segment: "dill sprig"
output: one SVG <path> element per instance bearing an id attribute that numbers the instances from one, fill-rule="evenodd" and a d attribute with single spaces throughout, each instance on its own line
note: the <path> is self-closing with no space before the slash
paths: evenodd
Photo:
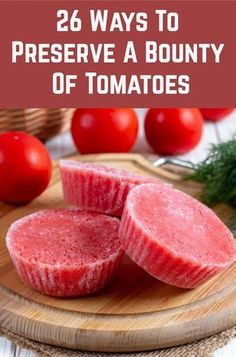
<path id="1" fill-rule="evenodd" d="M 234 138 L 228 142 L 217 144 L 213 144 L 210 149 L 208 157 L 196 167 L 195 171 L 186 178 L 194 180 L 203 184 L 203 189 L 200 198 L 203 202 L 210 206 L 214 204 L 223 202 L 235 206 L 236 204 L 236 139 Z M 235 224 L 236 226 L 236 219 Z"/>
<path id="2" fill-rule="evenodd" d="M 227 142 L 218 144 L 213 144 L 210 149 L 208 157 L 204 161 L 197 165 L 196 169 L 194 172 L 187 176 L 187 178 L 202 183 L 203 187 L 200 195 L 200 199 L 209 206 L 213 206 L 214 204 L 223 203 L 229 204 L 235 208 L 236 208 L 236 140 L 235 138 Z M 234 209 L 229 217 L 225 221 L 226 224 L 236 237 L 236 211 Z"/>

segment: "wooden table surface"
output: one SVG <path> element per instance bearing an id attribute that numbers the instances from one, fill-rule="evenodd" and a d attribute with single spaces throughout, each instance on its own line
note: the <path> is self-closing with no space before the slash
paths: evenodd
<path id="1" fill-rule="evenodd" d="M 211 143 L 217 143 L 228 140 L 235 134 L 236 136 L 236 110 L 224 120 L 217 123 L 206 123 L 201 143 L 193 150 L 189 153 L 181 156 L 181 158 L 197 163 L 205 158 L 207 154 L 207 149 Z M 73 153 L 76 151 L 69 132 L 56 137 L 48 142 L 47 146 L 53 158 L 56 159 Z M 35 354 L 25 349 L 16 346 L 8 340 L 0 336 L 0 357 L 35 357 Z M 140 123 L 140 130 L 139 137 L 135 146 L 132 151 L 148 154 L 152 154 L 152 151 L 145 140 L 143 132 L 143 125 L 142 125 L 145 112 L 145 109 L 139 109 L 138 112 Z M 213 357 L 236 357 L 236 338 L 234 338 L 224 347 L 214 352 Z M 156 157 L 154 154 L 153 159 Z"/>

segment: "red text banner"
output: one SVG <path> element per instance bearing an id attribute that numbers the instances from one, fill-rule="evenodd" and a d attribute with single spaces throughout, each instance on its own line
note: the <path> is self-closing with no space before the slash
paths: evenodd
<path id="1" fill-rule="evenodd" d="M 0 107 L 109 107 L 236 107 L 235 80 L 236 46 L 235 27 L 236 1 L 218 1 L 136 1 L 39 1 L 0 1 L 0 8 Z"/>

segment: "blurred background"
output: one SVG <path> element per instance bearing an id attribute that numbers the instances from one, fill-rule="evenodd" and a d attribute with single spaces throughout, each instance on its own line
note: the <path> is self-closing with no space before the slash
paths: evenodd
<path id="1" fill-rule="evenodd" d="M 71 122 L 75 109 L 62 108 L 58 109 L 49 108 L 45 109 L 39 108 L 31 108 L 27 109 L 0 109 L 0 132 L 20 130 L 30 133 L 36 136 L 45 143 L 53 159 L 55 159 L 78 152 L 71 134 Z M 227 113 L 220 118 L 212 121 L 204 120 L 203 129 L 200 140 L 193 149 L 187 149 L 185 154 L 180 155 L 174 153 L 170 156 L 178 156 L 184 159 L 197 163 L 206 157 L 209 144 L 222 142 L 231 139 L 236 133 L 236 110 Z M 151 147 L 147 140 L 144 128 L 144 124 L 148 109 L 134 109 L 138 119 L 138 135 L 133 139 L 134 143 L 130 151 L 145 154 L 152 156 L 163 155 L 159 152 Z M 175 136 L 179 135 L 178 129 Z"/>

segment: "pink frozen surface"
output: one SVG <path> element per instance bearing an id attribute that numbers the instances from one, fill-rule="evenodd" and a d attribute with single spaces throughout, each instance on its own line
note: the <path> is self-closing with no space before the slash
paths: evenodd
<path id="1" fill-rule="evenodd" d="M 122 214 L 127 195 L 132 188 L 140 184 L 147 183 L 155 183 L 160 185 L 164 185 L 160 181 L 154 178 L 142 176 L 123 170 L 108 167 L 96 164 L 82 163 L 72 160 L 60 160 L 60 166 L 61 174 L 64 196 L 67 203 L 86 209 L 100 212 L 120 217 Z"/>
<path id="2" fill-rule="evenodd" d="M 153 276 L 162 281 L 175 286 L 186 288 L 193 288 L 206 281 L 218 272 L 232 264 L 236 257 L 235 243 L 230 231 L 216 215 L 213 211 L 195 199 L 180 191 L 169 187 L 150 184 L 145 184 L 136 187 L 129 193 L 123 215 L 121 220 L 120 231 L 121 244 L 126 252 L 136 263 Z"/>
<path id="3" fill-rule="evenodd" d="M 119 223 L 118 219 L 105 216 L 101 214 L 84 212 L 78 210 L 66 209 L 58 209 L 56 210 L 45 210 L 25 217 L 15 222 L 10 228 L 7 235 L 7 246 L 13 261 L 20 276 L 25 283 L 40 292 L 49 295 L 66 297 L 90 294 L 103 288 L 113 277 L 123 257 L 123 252 L 121 248 L 118 233 Z"/>

